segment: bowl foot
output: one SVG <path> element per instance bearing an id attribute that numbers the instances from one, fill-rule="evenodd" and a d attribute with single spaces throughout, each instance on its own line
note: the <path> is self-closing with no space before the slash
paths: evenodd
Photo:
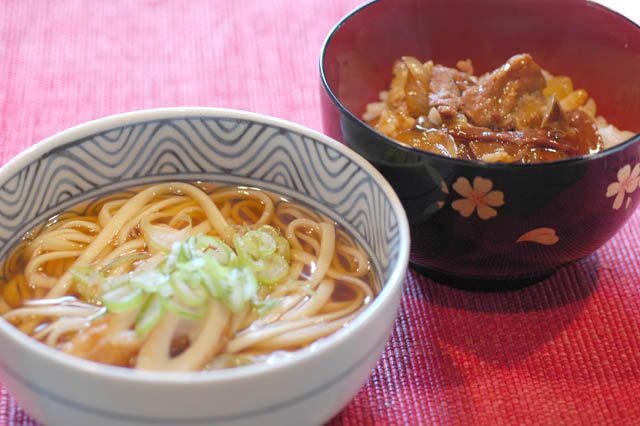
<path id="1" fill-rule="evenodd" d="M 517 290 L 533 285 L 549 277 L 553 272 L 543 273 L 539 275 L 517 278 L 496 278 L 492 279 L 467 277 L 460 277 L 429 269 L 423 266 L 410 262 L 410 266 L 415 270 L 430 279 L 443 285 L 458 289 L 479 292 L 499 292 Z"/>

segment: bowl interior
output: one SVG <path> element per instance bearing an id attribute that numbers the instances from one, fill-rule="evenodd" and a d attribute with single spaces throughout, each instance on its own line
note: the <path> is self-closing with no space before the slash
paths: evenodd
<path id="1" fill-rule="evenodd" d="M 94 125 L 83 128 L 86 134 L 76 137 L 60 134 L 38 145 L 26 156 L 22 156 L 7 165 L 0 176 L 0 259 L 4 258 L 24 235 L 52 216 L 83 202 L 140 185 L 165 181 L 212 181 L 227 184 L 262 188 L 305 203 L 346 228 L 369 255 L 379 279 L 383 284 L 398 266 L 403 239 L 400 215 L 404 214 L 394 199 L 395 195 L 386 182 L 370 165 L 335 141 L 281 120 L 257 119 L 255 115 L 219 110 L 202 115 L 195 111 L 184 110 L 176 117 L 172 111 L 127 116 L 128 122 L 116 118 Z"/>
<path id="2" fill-rule="evenodd" d="M 576 88 L 584 88 L 596 101 L 598 112 L 619 128 L 636 131 L 640 130 L 640 69 L 640 28 L 626 18 L 598 4 L 585 0 L 521 0 L 517 1 L 487 0 L 481 2 L 473 0 L 378 0 L 363 6 L 342 21 L 327 38 L 321 60 L 321 71 L 329 89 L 341 104 L 356 117 L 361 117 L 367 103 L 376 101 L 379 91 L 388 89 L 393 61 L 404 55 L 411 55 L 423 60 L 431 59 L 446 66 L 455 66 L 457 60 L 471 58 L 477 75 L 489 71 L 499 66 L 516 53 L 529 52 L 539 65 L 554 74 L 570 76 Z"/>

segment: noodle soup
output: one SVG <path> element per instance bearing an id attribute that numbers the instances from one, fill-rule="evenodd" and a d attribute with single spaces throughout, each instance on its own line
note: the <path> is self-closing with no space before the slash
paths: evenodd
<path id="1" fill-rule="evenodd" d="M 75 356 L 112 365 L 150 370 L 195 370 L 225 368 L 265 361 L 306 346 L 344 326 L 368 305 L 380 290 L 366 254 L 344 230 L 312 209 L 269 192 L 252 188 L 173 182 L 138 188 L 83 205 L 54 217 L 24 240 L 5 261 L 0 289 L 0 314 L 16 327 L 41 342 Z"/>

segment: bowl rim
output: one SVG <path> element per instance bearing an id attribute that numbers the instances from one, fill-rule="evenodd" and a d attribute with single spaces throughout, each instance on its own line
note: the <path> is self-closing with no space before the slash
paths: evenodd
<path id="1" fill-rule="evenodd" d="M 308 127 L 279 118 L 233 108 L 197 107 L 168 107 L 139 110 L 112 115 L 83 123 L 57 133 L 35 144 L 21 152 L 0 168 L 0 183 L 34 160 L 48 154 L 65 145 L 79 139 L 115 128 L 153 120 L 195 117 L 228 118 L 275 126 L 303 135 L 332 148 L 355 163 L 374 179 L 388 198 L 398 222 L 399 240 L 398 260 L 381 291 L 365 309 L 346 326 L 317 342 L 294 352 L 275 363 L 263 363 L 227 369 L 208 371 L 170 372 L 133 369 L 102 364 L 70 355 L 35 340 L 20 331 L 4 319 L 0 319 L 0 333 L 23 351 L 28 351 L 64 370 L 95 377 L 99 379 L 138 383 L 144 385 L 190 385 L 195 386 L 241 380 L 254 380 L 258 377 L 272 374 L 320 357 L 342 345 L 355 333 L 366 327 L 368 321 L 392 302 L 395 294 L 403 290 L 406 270 L 408 266 L 410 238 L 408 220 L 399 198 L 388 182 L 369 162 L 354 151 L 337 141 Z M 0 369 L 7 369 L 5 363 L 0 361 Z M 17 373 L 8 369 L 9 374 Z"/>
<path id="2" fill-rule="evenodd" d="M 321 83 L 324 91 L 338 108 L 340 113 L 391 145 L 403 151 L 438 161 L 443 161 L 448 163 L 475 167 L 492 170 L 519 169 L 529 169 L 553 166 L 576 165 L 609 156 L 623 150 L 640 141 L 640 133 L 636 133 L 633 137 L 623 142 L 597 152 L 593 154 L 586 154 L 565 159 L 552 161 L 522 164 L 523 163 L 493 163 L 476 160 L 452 158 L 439 155 L 403 144 L 387 136 L 370 126 L 341 103 L 328 83 L 324 65 L 328 47 L 336 33 L 354 16 L 365 9 L 384 0 L 370 0 L 352 10 L 342 17 L 329 32 L 322 45 L 319 60 L 319 67 Z M 640 25 L 624 15 L 604 5 L 591 0 L 572 0 L 570 1 L 599 9 L 605 13 L 614 14 L 632 24 L 640 33 Z"/>

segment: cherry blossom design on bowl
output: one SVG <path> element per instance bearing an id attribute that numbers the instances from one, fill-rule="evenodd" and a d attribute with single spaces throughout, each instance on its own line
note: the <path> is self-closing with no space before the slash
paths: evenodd
<path id="1" fill-rule="evenodd" d="M 524 234 L 515 241 L 519 243 L 524 241 L 538 243 L 544 245 L 554 245 L 559 241 L 559 237 L 557 236 L 556 231 L 552 228 L 545 227 L 541 227 L 529 231 Z"/>
<path id="2" fill-rule="evenodd" d="M 443 195 L 437 196 L 435 200 L 430 202 L 422 211 L 421 217 L 426 218 L 430 217 L 445 206 L 447 197 L 449 194 L 449 190 L 445 181 L 441 175 L 437 170 L 427 163 L 421 165 L 430 178 L 430 180 L 434 185 L 439 186 L 440 191 Z"/>
<path id="3" fill-rule="evenodd" d="M 617 211 L 622 205 L 626 194 L 631 194 L 637 189 L 640 183 L 640 162 L 632 170 L 630 165 L 628 164 L 620 168 L 617 174 L 618 182 L 611 183 L 607 188 L 606 196 L 611 197 L 615 196 L 614 202 L 612 208 Z M 631 199 L 627 198 L 626 208 L 630 206 Z"/>
<path id="4" fill-rule="evenodd" d="M 492 190 L 493 186 L 493 182 L 477 175 L 473 180 L 473 187 L 466 177 L 460 177 L 452 184 L 452 188 L 463 197 L 452 202 L 451 207 L 457 211 L 464 217 L 470 217 L 476 210 L 479 217 L 484 220 L 497 216 L 497 210 L 493 207 L 499 207 L 504 205 L 504 192 L 497 190 Z"/>

